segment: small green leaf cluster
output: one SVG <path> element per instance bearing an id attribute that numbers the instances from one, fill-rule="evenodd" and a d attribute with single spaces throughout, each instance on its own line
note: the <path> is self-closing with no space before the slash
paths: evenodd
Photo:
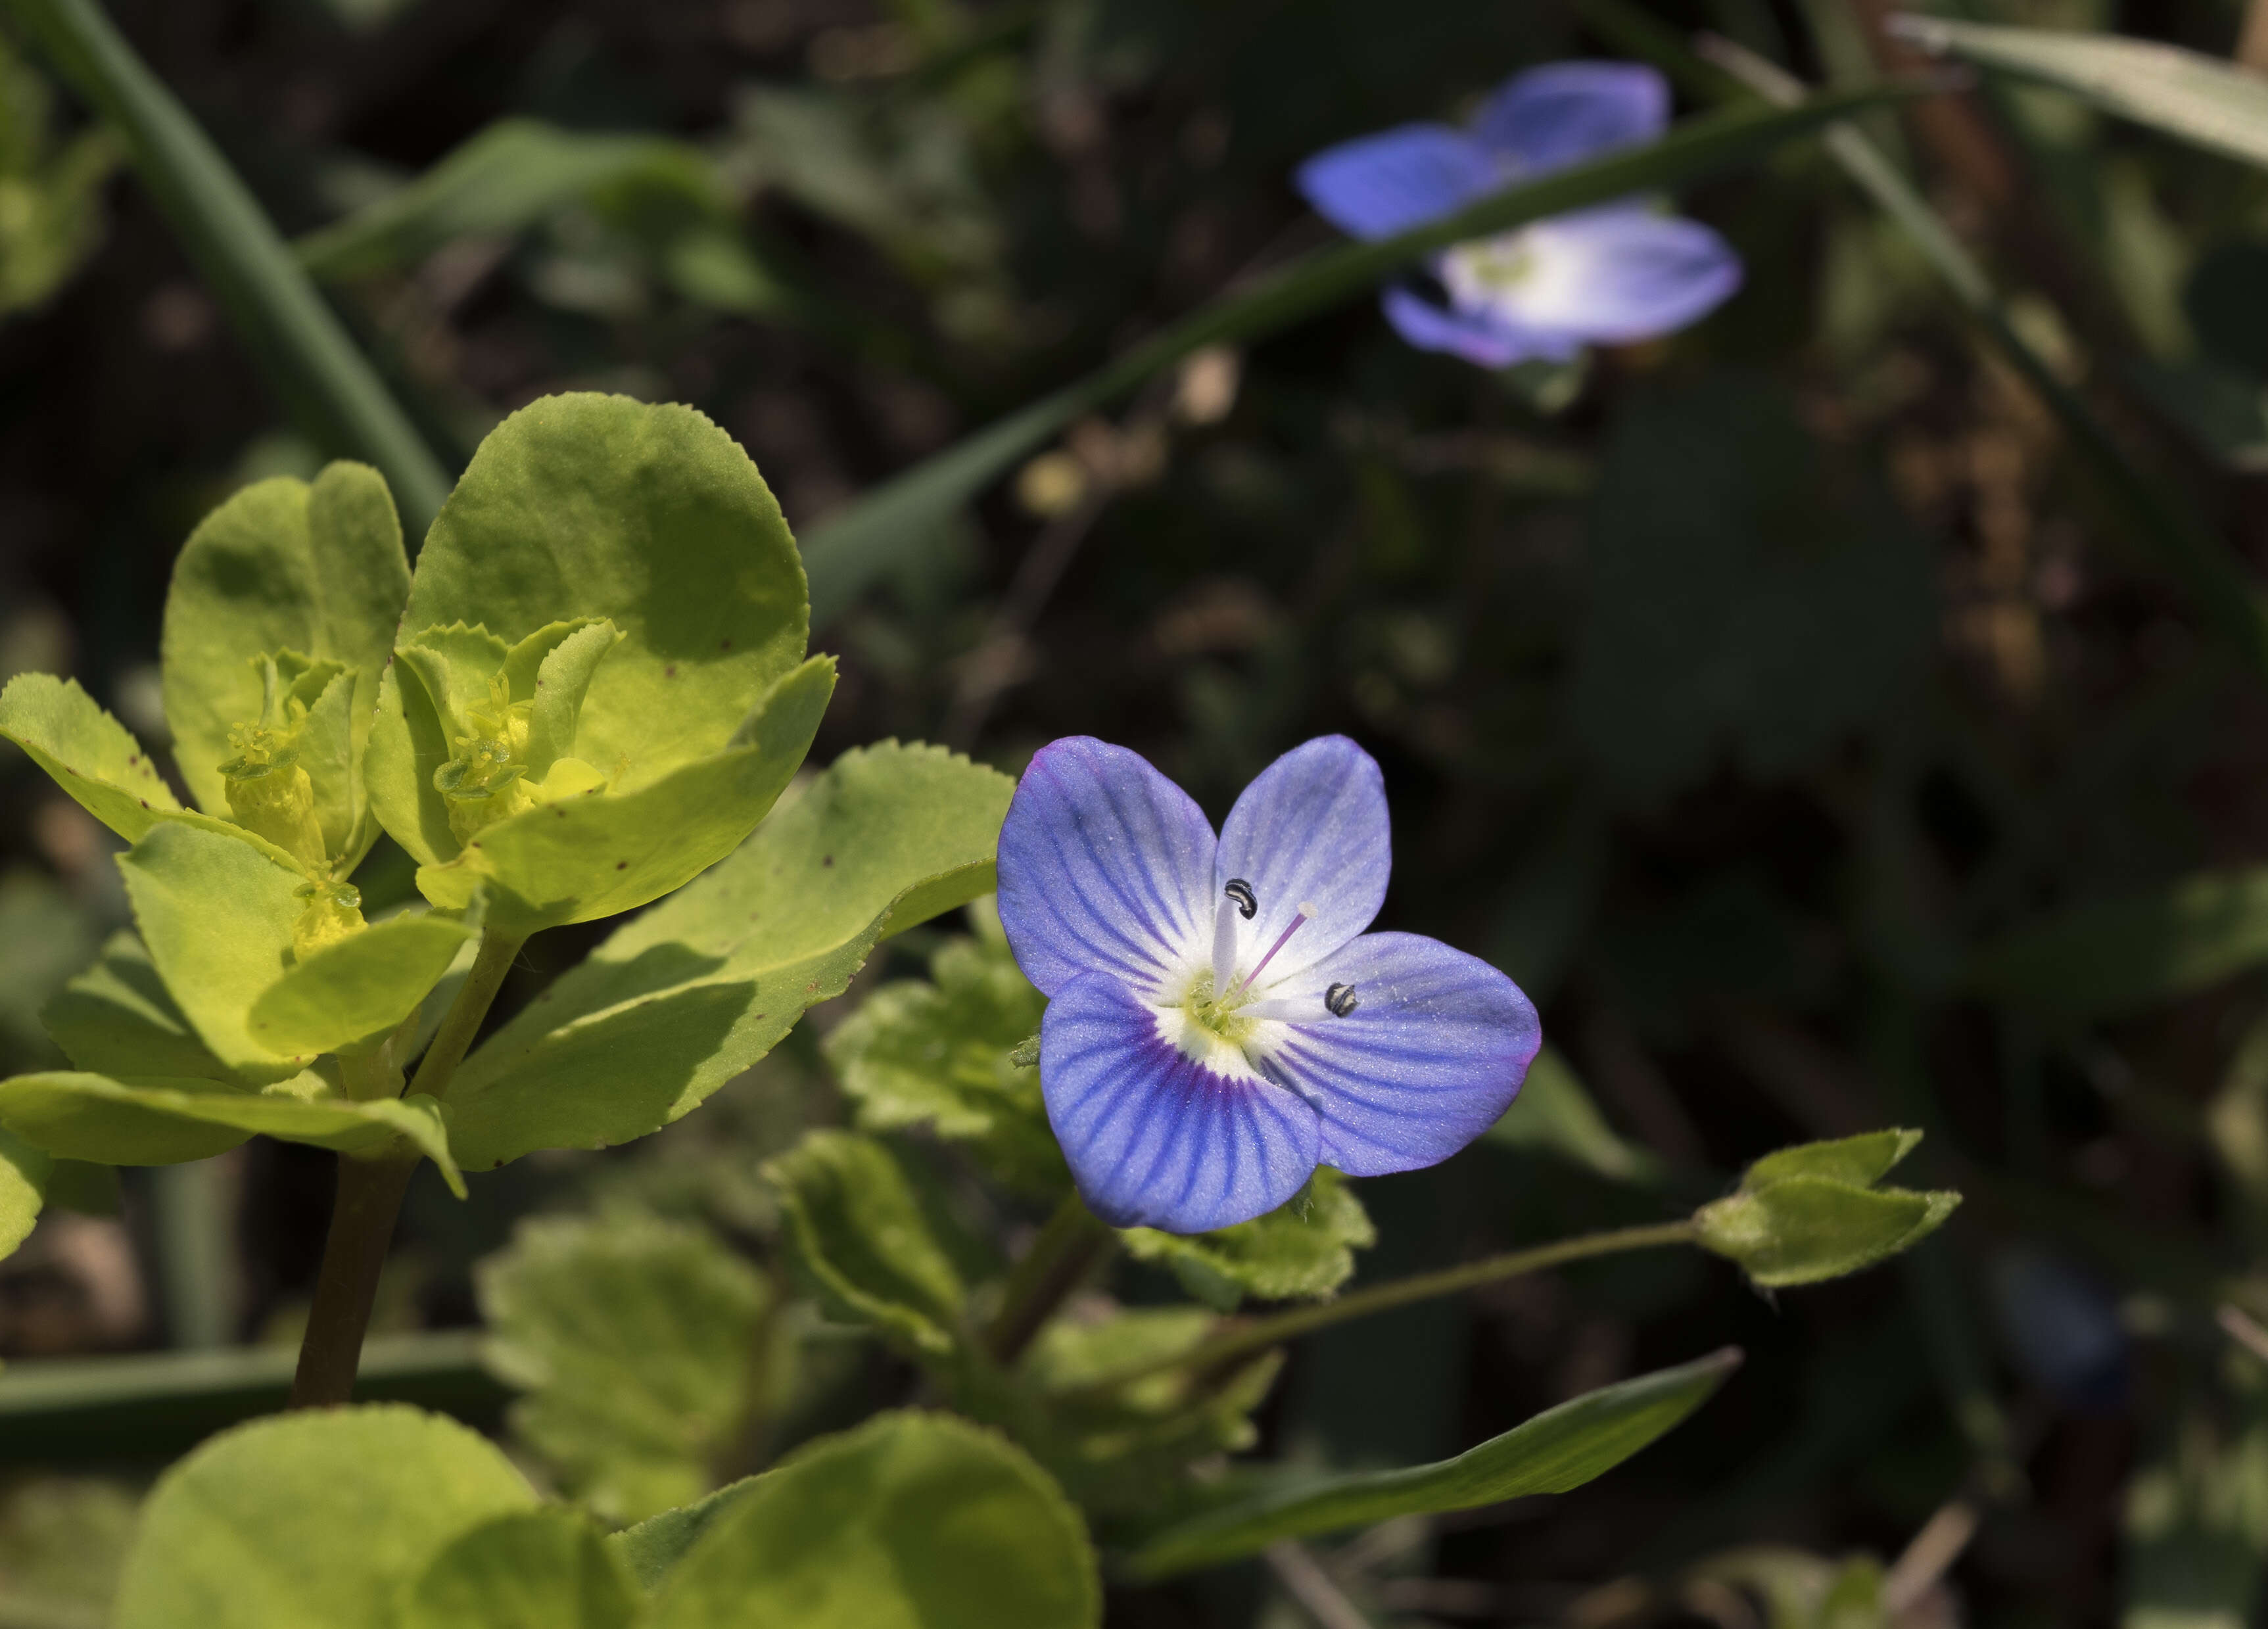
<path id="1" fill-rule="evenodd" d="M 112 1621 L 122 1629 L 481 1629 L 520 1623 L 556 1629 L 725 1629 L 755 1622 L 894 1629 L 954 1623 L 1014 1629 L 1094 1629 L 1101 1616 L 1095 1559 L 1078 1515 L 1029 1459 L 995 1434 L 942 1414 L 881 1414 L 855 1430 L 808 1443 L 770 1471 L 612 1535 L 580 1509 L 543 1500 L 498 1448 L 457 1423 L 397 1404 L 303 1412 L 261 1420 L 212 1439 L 158 1481 L 126 1560 Z"/>
<path id="2" fill-rule="evenodd" d="M 1921 1191 L 1875 1185 L 1921 1140 L 1918 1131 L 1887 1130 L 1837 1140 L 1796 1146 L 1768 1155 L 1749 1166 L 1735 1192 L 1699 1209 L 1692 1220 L 1702 1246 L 1736 1263 L 1759 1287 L 1776 1288 L 1814 1283 L 1858 1272 L 1912 1247 L 1940 1226 L 1960 1203 L 1961 1195 L 1949 1190 Z"/>
<path id="3" fill-rule="evenodd" d="M 763 1055 L 811 1005 L 840 992 L 881 937 L 989 890 L 1007 780 L 939 750 L 887 743 L 847 755 L 767 822 L 805 756 L 834 682 L 829 659 L 806 657 L 807 595 L 794 543 L 757 469 L 724 431 L 693 410 L 586 394 L 548 398 L 507 418 L 483 441 L 411 565 L 386 482 L 358 463 L 247 486 L 200 524 L 178 557 L 166 607 L 161 674 L 177 780 L 72 681 L 24 674 L 0 692 L 0 730 L 130 847 L 118 858 L 134 920 L 43 1014 L 71 1065 L 0 1081 L 12 1198 L 2 1234 L 28 1224 L 47 1160 L 148 1165 L 206 1157 L 261 1133 L 370 1157 L 431 1157 L 451 1183 L 539 1148 L 603 1146 L 653 1132 Z M 537 930 L 632 911 L 663 896 L 477 1050 L 466 1050 L 520 942 Z M 423 902 L 366 914 L 356 873 L 383 836 L 409 855 Z"/>

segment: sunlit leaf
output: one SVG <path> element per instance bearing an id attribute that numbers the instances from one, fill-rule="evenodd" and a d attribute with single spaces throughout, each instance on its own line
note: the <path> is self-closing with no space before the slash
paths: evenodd
<path id="1" fill-rule="evenodd" d="M 414 1584 L 454 1539 L 497 1516 L 534 1508 L 536 1497 L 501 1451 L 460 1424 L 405 1407 L 383 1405 L 297 1412 L 256 1421 L 210 1440 L 158 1481 L 126 1564 L 114 1621 L 126 1629 L 393 1629 L 396 1592 Z"/>
<path id="2" fill-rule="evenodd" d="M 1089 1629 L 1101 1624 L 1101 1588 L 1083 1522 L 1059 1490 L 1025 1455 L 993 1434 L 946 1415 L 885 1413 L 851 1432 L 816 1441 L 743 1487 L 671 1571 L 652 1611 L 652 1629 L 737 1629 L 747 1624 L 792 1624 L 802 1629 Z"/>
<path id="3" fill-rule="evenodd" d="M 441 1551 L 403 1598 L 395 1629 L 630 1629 L 639 1617 L 640 1593 L 628 1569 L 592 1520 L 571 1510 L 546 1508 L 501 1515 L 466 1532 Z"/>
<path id="4" fill-rule="evenodd" d="M 468 1059 L 450 1094 L 453 1144 L 470 1167 L 484 1169 L 541 1147 L 608 1146 L 644 1135 L 677 1118 L 768 1052 L 810 1006 L 841 993 L 879 939 L 991 890 L 997 837 L 1014 785 L 1005 777 L 939 748 L 889 743 L 847 753 L 768 819 L 735 853 L 690 885 L 616 931 Z"/>

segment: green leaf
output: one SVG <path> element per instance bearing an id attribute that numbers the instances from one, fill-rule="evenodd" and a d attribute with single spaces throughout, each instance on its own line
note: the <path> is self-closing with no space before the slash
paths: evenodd
<path id="1" fill-rule="evenodd" d="M 313 484 L 285 477 L 261 481 L 237 492 L 196 527 L 177 559 L 166 601 L 161 651 L 165 703 L 178 766 L 201 807 L 217 817 L 231 814 L 219 765 L 235 756 L 228 729 L 261 718 L 262 683 L 252 663 L 261 656 L 285 652 L 342 664 L 357 678 L 340 701 L 351 720 L 350 769 L 359 758 L 380 674 L 387 662 L 410 584 L 401 527 L 383 477 L 367 465 L 335 461 Z M 361 853 L 345 843 L 362 801 L 356 785 L 325 785 L 335 765 L 306 765 L 335 812 L 324 823 L 343 876 Z"/>
<path id="2" fill-rule="evenodd" d="M 481 1264 L 476 1278 L 491 1371 L 527 1393 L 512 1409 L 512 1429 L 557 1471 L 563 1486 L 608 1522 L 636 1522 L 696 1497 L 712 1485 L 711 1465 L 725 1456 L 760 1404 L 777 1393 L 789 1355 L 764 1338 L 773 1296 L 755 1269 L 704 1230 L 643 1216 L 541 1218 L 520 1225 L 508 1250 Z"/>
<path id="3" fill-rule="evenodd" d="M 652 1609 L 650 1629 L 735 1629 L 748 1624 L 795 1625 L 797 1629 L 1093 1629 L 1101 1623 L 1101 1595 L 1093 1555 L 1079 1514 L 1028 1457 L 993 1434 L 946 1416 L 898 1412 L 876 1418 L 857 1430 L 813 1443 L 747 1486 L 674 1568 Z"/>
<path id="4" fill-rule="evenodd" d="M 650 1592 L 655 1590 L 695 1543 L 751 1488 L 755 1478 L 741 1478 L 688 1505 L 665 1511 L 613 1535 L 608 1541 L 628 1566 L 641 1588 Z"/>
<path id="5" fill-rule="evenodd" d="M 21 674 L 0 689 L 0 734 L 23 748 L 63 789 L 102 823 L 131 843 L 181 807 L 130 733 L 92 701 L 75 682 L 43 674 Z"/>
<path id="6" fill-rule="evenodd" d="M 122 1629 L 394 1629 L 395 1601 L 456 1538 L 494 1517 L 534 1508 L 536 1496 L 499 1450 L 464 1426 L 401 1405 L 304 1411 L 259 1420 L 210 1440 L 160 1478 L 151 1497 L 122 1579 L 114 1622 Z"/>
<path id="7" fill-rule="evenodd" d="M 1905 93 L 1896 86 L 1818 97 L 1793 109 L 1764 111 L 1750 106 L 1688 122 L 1657 141 L 1507 188 L 1450 216 L 1393 238 L 1323 249 L 1221 299 L 1094 372 L 982 430 L 886 482 L 814 530 L 805 541 L 814 625 L 827 626 L 897 563 L 934 545 L 949 518 L 991 482 L 1079 418 L 1210 343 L 1252 341 L 1278 332 L 1347 300 L 1366 297 L 1398 271 L 1450 245 L 1631 194 L 1673 188 L 1719 170 L 1757 161 L 1786 144 L 1864 107 Z"/>
<path id="8" fill-rule="evenodd" d="M 1452 1459 L 1404 1469 L 1336 1477 L 1233 1503 L 1176 1524 L 1143 1544 L 1129 1566 L 1137 1578 L 1156 1579 L 1252 1554 L 1277 1541 L 1371 1525 L 1400 1516 L 1469 1508 L 1525 1496 L 1567 1492 L 1613 1468 L 1676 1426 L 1712 1393 L 1740 1361 L 1739 1351 L 1728 1348 L 1704 1359 L 1598 1389 L 1556 1407 Z"/>
<path id="9" fill-rule="evenodd" d="M 58 71 L 123 138 L 134 163 L 194 262 L 283 400 L 325 446 L 358 452 L 383 470 L 416 531 L 435 513 L 448 486 L 446 474 L 243 184 L 188 114 L 109 23 L 94 0 L 10 0 L 11 15 Z"/>
<path id="10" fill-rule="evenodd" d="M 52 1037 L 80 1070 L 117 1077 L 152 1076 L 197 1077 L 236 1085 L 238 1077 L 204 1045 L 166 990 L 143 943 L 129 930 L 120 930 L 106 942 L 95 964 L 74 978 L 43 1008 L 42 1020 Z"/>
<path id="11" fill-rule="evenodd" d="M 1701 1245 L 1737 1263 L 1758 1286 L 1777 1288 L 1817 1282 L 1856 1272 L 1906 1249 L 1939 1227 L 1961 1201 L 1958 1192 L 1865 1189 L 1815 1176 L 1793 1176 L 1718 1200 L 1694 1213 Z"/>
<path id="12" fill-rule="evenodd" d="M 460 910 L 485 888 L 491 927 L 516 934 L 631 910 L 681 887 L 741 845 L 801 765 L 835 684 L 835 659 L 818 656 L 790 673 L 764 698 L 729 750 L 680 766 L 659 779 L 626 791 L 593 792 L 540 806 L 482 829 L 455 859 L 419 868 L 416 885 L 436 906 Z"/>
<path id="13" fill-rule="evenodd" d="M 1193 1296 L 1219 1311 L 1232 1311 L 1247 1294 L 1263 1300 L 1327 1299 L 1353 1274 L 1354 1250 L 1375 1243 L 1375 1230 L 1347 1178 L 1333 1168 L 1320 1168 L 1300 1194 L 1275 1211 L 1248 1221 L 1201 1235 L 1179 1235 L 1148 1228 L 1123 1229 L 1118 1235 L 1130 1256 L 1169 1266 Z"/>
<path id="14" fill-rule="evenodd" d="M 805 579 L 793 541 L 755 467 L 727 433 L 690 408 L 582 393 L 547 397 L 509 416 L 482 441 L 421 553 L 401 627 L 406 638 L 461 622 L 512 644 L 561 620 L 608 619 L 624 637 L 593 674 L 579 721 L 577 754 L 613 778 L 615 793 L 632 792 L 732 748 L 752 706 L 804 662 L 807 619 Z M 440 763 L 409 738 L 397 685 L 382 691 L 369 774 L 373 800 L 385 828 L 425 865 L 451 859 L 460 850 L 431 777 Z"/>
<path id="15" fill-rule="evenodd" d="M 2175 46 L 2109 34 L 1986 26 L 1908 14 L 1895 19 L 1896 33 L 1924 48 L 2070 91 L 2103 109 L 2198 146 L 2258 166 L 2268 166 L 2268 85 L 2257 74 L 2221 60 Z"/>
<path id="16" fill-rule="evenodd" d="M 249 1034 L 273 1052 L 308 1058 L 390 1032 L 420 1004 L 448 970 L 461 949 L 479 938 L 476 925 L 432 913 L 412 913 L 388 918 L 298 959 L 257 996 L 248 1012 Z"/>
<path id="17" fill-rule="evenodd" d="M 795 1257 L 828 1302 L 845 1315 L 872 1325 L 917 1354 L 941 1359 L 956 1349 L 966 1314 L 967 1288 L 948 1223 L 900 1154 L 875 1139 L 836 1130 L 809 1131 L 796 1148 L 767 1162 L 762 1171 L 777 1188 Z"/>
<path id="18" fill-rule="evenodd" d="M 142 939 L 165 985 L 206 1047 L 238 1076 L 254 1084 L 277 1081 L 298 1072 L 314 1057 L 313 1051 L 283 1061 L 249 1029 L 251 1007 L 290 966 L 293 927 L 306 905 L 296 892 L 306 881 L 300 872 L 232 832 L 223 833 L 169 821 L 153 829 L 118 859 Z"/>
<path id="19" fill-rule="evenodd" d="M 587 1518 L 568 1509 L 543 1508 L 501 1515 L 460 1536 L 437 1556 L 403 1599 L 394 1629 L 631 1629 L 642 1605 L 638 1586 L 604 1536 Z"/>
<path id="20" fill-rule="evenodd" d="M 1837 1139 L 1795 1146 L 1770 1154 L 1750 1164 L 1740 1183 L 1742 1191 L 1755 1191 L 1795 1176 L 1814 1177 L 1870 1189 L 1913 1151 L 1924 1136 L 1918 1130 L 1888 1129 Z"/>
<path id="21" fill-rule="evenodd" d="M 403 1138 L 436 1163 L 453 1193 L 464 1198 L 463 1182 L 451 1154 L 438 1104 L 428 1095 L 364 1102 L 331 1096 L 320 1078 L 310 1072 L 261 1093 L 235 1089 L 202 1079 L 120 1080 L 79 1072 L 43 1072 L 0 1080 L 0 1126 L 56 1156 L 116 1165 L 168 1164 L 211 1156 L 258 1134 L 347 1153 L 372 1153 Z"/>
<path id="22" fill-rule="evenodd" d="M 55 1162 L 48 1153 L 4 1131 L 0 1131 L 0 1259 L 12 1254 L 31 1233 L 41 1212 Z"/>
<path id="23" fill-rule="evenodd" d="M 865 1130 L 881 1132 L 924 1125 L 943 1139 L 970 1143 L 992 1176 L 1018 1192 L 1049 1198 L 1069 1189 L 1068 1169 L 1047 1121 L 1038 1072 L 1012 1062 L 1012 1049 L 1036 1032 L 1046 1002 L 1017 967 L 992 912 L 981 913 L 977 937 L 949 940 L 932 958 L 931 981 L 896 981 L 875 990 L 828 1036 L 823 1048 Z"/>
<path id="24" fill-rule="evenodd" d="M 1564 1055 L 1547 1043 L 1533 1060 L 1515 1102 L 1485 1136 L 1488 1140 L 1508 1146 L 1541 1148 L 1610 1181 L 1642 1183 L 1656 1183 L 1663 1174 L 1660 1161 L 1645 1147 L 1624 1140 L 1608 1124 Z"/>
<path id="25" fill-rule="evenodd" d="M 698 146 L 662 137 L 570 130 L 532 119 L 507 117 L 480 130 L 408 184 L 339 222 L 300 239 L 295 246 L 300 262 L 315 276 L 334 281 L 407 269 L 447 244 L 465 237 L 497 238 L 518 235 L 571 203 L 614 189 L 643 188 L 676 192 L 696 209 L 723 211 L 729 206 L 713 161 Z"/>
<path id="26" fill-rule="evenodd" d="M 998 833 L 1014 785 L 1005 777 L 938 748 L 888 743 L 848 753 L 774 813 L 737 851 L 691 884 L 616 931 L 466 1060 L 449 1095 L 453 1146 L 473 1168 L 498 1165 L 538 1147 L 612 1146 L 648 1133 L 681 1116 L 764 1055 L 812 1005 L 842 993 L 879 938 L 991 890 Z"/>
<path id="27" fill-rule="evenodd" d="M 2168 888 L 2084 903 L 1984 944 L 1970 956 L 1965 981 L 1971 989 L 1992 999 L 2020 1005 L 2052 1021 L 2075 1023 L 2120 1014 L 2207 988 L 2268 959 L 2268 866 L 2196 874 Z"/>
<path id="28" fill-rule="evenodd" d="M 1285 1360 L 1280 1350 L 1257 1353 L 1225 1373 L 1167 1369 L 1123 1388 L 1102 1384 L 1132 1368 L 1179 1358 L 1219 1330 L 1220 1320 L 1199 1308 L 1175 1306 L 1123 1309 L 1101 1319 L 1060 1318 L 1049 1322 L 1035 1341 L 1019 1377 L 1006 1381 L 997 1397 L 961 1397 L 961 1406 L 1009 1430 L 1066 1488 L 1083 1508 L 1098 1516 L 1146 1517 L 1151 1522 L 1191 1498 L 1193 1463 L 1251 1448 L 1258 1439 L 1249 1416 L 1265 1399 Z"/>

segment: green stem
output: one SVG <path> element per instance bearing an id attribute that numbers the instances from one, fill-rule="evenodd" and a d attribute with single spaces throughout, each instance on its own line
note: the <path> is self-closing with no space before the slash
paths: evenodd
<path id="1" fill-rule="evenodd" d="M 985 1337 L 985 1346 L 996 1362 L 1012 1367 L 1064 1301 L 1116 1244 L 1116 1233 L 1094 1216 L 1075 1190 L 1060 1205 L 1012 1272 L 1004 1294 L 1001 1309 Z"/>
<path id="2" fill-rule="evenodd" d="M 503 936 L 492 932 L 484 933 L 472 969 L 434 1036 L 409 1087 L 409 1094 L 443 1097 L 525 940 L 524 936 Z"/>
<path id="3" fill-rule="evenodd" d="M 1218 1370 L 1291 1339 L 1331 1325 L 1578 1260 L 1642 1249 L 1695 1242 L 1697 1230 L 1689 1220 L 1585 1235 L 1385 1283 L 1321 1304 L 1292 1309 L 1230 1328 L 1186 1352 L 1134 1367 L 1079 1389 L 1081 1395 L 1110 1391 L 1174 1369 Z"/>
<path id="4" fill-rule="evenodd" d="M 403 1198 L 420 1156 L 395 1146 L 372 1156 L 341 1155 L 334 1210 L 291 1394 L 294 1408 L 342 1404 L 350 1399 L 377 1290 Z M 491 933 L 484 935 L 472 969 L 435 1035 L 409 1089 L 438 1098 L 445 1093 L 509 971 L 524 939 Z"/>
<path id="5" fill-rule="evenodd" d="M 394 1153 L 379 1158 L 340 1156 L 334 1212 L 291 1390 L 291 1405 L 297 1408 L 344 1404 L 350 1400 L 379 1282 L 403 1196 L 419 1160 L 416 1154 Z"/>
<path id="6" fill-rule="evenodd" d="M 92 0 L 0 0 L 40 47 L 55 70 L 125 138 L 141 175 L 240 335 L 292 412 L 333 450 L 365 457 L 385 474 L 412 537 L 423 535 L 450 487 L 448 475 L 237 174 L 180 102 L 149 70 Z"/>

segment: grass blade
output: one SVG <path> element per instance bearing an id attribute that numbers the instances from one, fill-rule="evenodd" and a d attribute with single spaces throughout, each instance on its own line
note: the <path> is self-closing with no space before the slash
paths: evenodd
<path id="1" fill-rule="evenodd" d="M 1852 181 L 1904 231 L 2008 364 L 2027 381 L 2060 424 L 2102 493 L 2135 539 L 2186 592 L 2203 620 L 2232 646 L 2256 673 L 2268 676 L 2268 609 L 2235 553 L 2194 513 L 2139 469 L 2080 396 L 2020 333 L 1984 269 L 1882 151 L 1854 125 L 1840 121 L 1829 129 L 1822 144 Z M 1772 65 L 1723 41 L 1716 41 L 1712 55 L 1776 106 L 1808 106 L 1803 85 Z"/>
<path id="2" fill-rule="evenodd" d="M 1820 98 L 1789 109 L 1737 108 L 1688 122 L 1660 141 L 1510 188 L 1451 216 L 1388 240 L 1339 245 L 1308 255 L 1243 291 L 1233 291 L 1084 379 L 1023 408 L 875 488 L 843 512 L 814 527 L 803 541 L 814 629 L 832 621 L 886 571 L 935 538 L 943 521 L 1004 471 L 1074 421 L 1210 343 L 1248 341 L 1270 334 L 1374 287 L 1410 262 L 1453 244 L 1630 194 L 1675 188 L 1713 172 L 1761 158 L 1784 144 L 1865 107 L 1911 94 L 1911 87 L 1891 85 Z"/>
<path id="3" fill-rule="evenodd" d="M 365 458 L 385 474 L 411 536 L 421 537 L 451 486 L 450 477 L 300 266 L 257 202 L 182 105 L 149 70 L 92 0 L 5 0 L 9 12 L 41 48 L 54 69 L 124 136 L 133 161 L 214 293 L 292 413 L 328 450 Z"/>
<path id="4" fill-rule="evenodd" d="M 2258 166 L 2268 166 L 2268 80 L 2226 62 L 2170 45 L 2096 33 L 2075 33 L 1966 23 L 1907 14 L 1893 19 L 1892 33 L 1921 48 L 2068 91 L 2107 111 L 2198 146 Z"/>

